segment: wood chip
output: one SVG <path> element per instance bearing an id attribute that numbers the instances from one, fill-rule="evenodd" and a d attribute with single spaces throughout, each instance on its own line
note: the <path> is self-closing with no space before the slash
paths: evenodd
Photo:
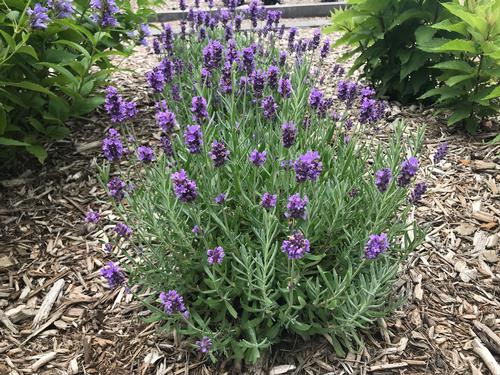
<path id="1" fill-rule="evenodd" d="M 40 308 L 33 321 L 32 327 L 36 329 L 50 314 L 52 308 L 60 293 L 64 287 L 65 283 L 64 279 L 59 279 L 53 286 L 47 294 L 44 299 Z"/>
<path id="2" fill-rule="evenodd" d="M 296 366 L 294 365 L 281 365 L 273 367 L 270 371 L 269 374 L 270 375 L 276 375 L 285 374 L 296 369 Z"/>

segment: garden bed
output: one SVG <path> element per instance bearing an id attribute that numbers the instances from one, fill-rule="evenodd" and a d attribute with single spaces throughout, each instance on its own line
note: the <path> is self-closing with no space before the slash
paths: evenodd
<path id="1" fill-rule="evenodd" d="M 0 264 L 0 300 L 2 332 L 0 338 L 0 373 L 28 373 L 51 374 L 63 369 L 71 373 L 108 374 L 181 374 L 232 373 L 232 369 L 217 370 L 201 357 L 191 353 L 176 334 L 157 334 L 157 325 L 141 323 L 143 308 L 120 288 L 109 293 L 98 271 L 108 259 L 100 243 L 105 237 L 104 231 L 90 229 L 82 222 L 88 206 L 96 207 L 96 201 L 106 201 L 106 193 L 99 187 L 96 177 L 96 164 L 101 163 L 100 144 L 104 131 L 109 126 L 107 114 L 95 114 L 90 120 L 73 124 L 74 134 L 72 140 L 55 144 L 46 165 L 42 169 L 26 173 L 18 179 L 2 181 L 0 220 L 3 225 Z M 397 286 L 408 297 L 407 302 L 368 336 L 366 349 L 361 354 L 350 354 L 345 360 L 336 358 L 327 340 L 291 341 L 276 347 L 269 359 L 271 366 L 293 365 L 295 373 L 322 374 L 335 371 L 349 373 L 354 370 L 385 373 L 390 372 L 411 374 L 434 373 L 438 374 L 486 372 L 484 365 L 472 349 L 473 332 L 479 333 L 477 321 L 498 330 L 498 313 L 500 305 L 495 284 L 498 280 L 499 210 L 495 202 L 499 196 L 499 146 L 494 147 L 483 142 L 487 135 L 475 138 L 446 134 L 438 118 L 418 107 L 403 107 L 391 103 L 388 121 L 405 118 L 411 132 L 423 125 L 428 125 L 423 154 L 431 156 L 439 143 L 446 142 L 451 146 L 446 163 L 439 167 L 433 166 L 430 159 L 422 161 L 421 178 L 428 181 L 430 188 L 423 201 L 413 212 L 418 222 L 429 227 L 425 243 L 410 258 Z M 138 120 L 145 135 L 156 128 L 153 118 L 153 102 L 144 85 L 144 73 L 155 65 L 155 59 L 142 48 L 121 65 L 131 69 L 131 73 L 117 73 L 111 81 L 129 97 L 145 104 Z M 340 53 L 336 50 L 322 68 L 330 70 Z M 374 136 L 383 142 L 392 130 L 389 125 Z M 44 316 L 39 313 L 38 326 L 31 323 L 40 306 L 46 308 Z M 102 215 L 111 214 L 110 206 L 100 206 Z M 57 298 L 49 305 L 51 288 Z M 487 335 L 480 334 L 480 341 L 487 345 Z"/>

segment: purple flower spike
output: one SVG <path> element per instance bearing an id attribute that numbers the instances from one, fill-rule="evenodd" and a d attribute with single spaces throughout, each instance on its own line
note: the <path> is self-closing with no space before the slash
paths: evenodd
<path id="1" fill-rule="evenodd" d="M 158 111 L 155 116 L 156 120 L 157 123 L 163 132 L 164 133 L 168 135 L 172 134 L 175 131 L 177 123 L 176 121 L 176 117 L 174 113 L 170 111 L 165 109 L 165 110 Z"/>
<path id="2" fill-rule="evenodd" d="M 119 236 L 125 238 L 129 238 L 133 233 L 132 229 L 125 224 L 120 222 L 121 223 L 117 223 L 114 229 L 114 230 L 118 235 Z"/>
<path id="3" fill-rule="evenodd" d="M 209 156 L 212 160 L 214 164 L 215 167 L 220 167 L 224 165 L 229 158 L 230 152 L 226 147 L 225 142 L 221 141 L 214 140 L 211 147 L 211 151 L 209 152 Z"/>
<path id="4" fill-rule="evenodd" d="M 280 51 L 279 58 L 279 65 L 283 67 L 286 63 L 287 53 L 286 51 Z"/>
<path id="5" fill-rule="evenodd" d="M 117 201 L 121 201 L 124 198 L 126 185 L 124 181 L 123 181 L 118 177 L 114 177 L 108 182 L 107 186 L 109 190 L 109 195 L 116 199 Z"/>
<path id="6" fill-rule="evenodd" d="M 292 87 L 290 79 L 286 78 L 281 78 L 278 83 L 278 92 L 283 98 L 287 98 L 291 97 Z"/>
<path id="7" fill-rule="evenodd" d="M 144 163 L 149 163 L 155 160 L 156 160 L 156 158 L 151 148 L 146 146 L 139 146 L 137 149 L 137 155 L 138 159 Z"/>
<path id="8" fill-rule="evenodd" d="M 99 23 L 103 27 L 114 27 L 118 25 L 118 21 L 116 20 L 115 16 L 120 10 L 118 6 L 116 5 L 115 0 L 91 0 L 89 4 L 91 9 L 93 13 L 91 17 L 93 21 Z"/>
<path id="9" fill-rule="evenodd" d="M 418 182 L 420 183 L 416 183 L 414 188 L 409 197 L 409 201 L 414 204 L 418 203 L 422 199 L 423 193 L 424 195 L 427 190 L 427 185 L 423 182 Z"/>
<path id="10" fill-rule="evenodd" d="M 47 0 L 47 4 L 53 11 L 56 17 L 60 19 L 68 18 L 72 16 L 75 10 L 72 3 L 73 0 Z"/>
<path id="11" fill-rule="evenodd" d="M 135 103 L 125 101 L 118 93 L 117 89 L 111 86 L 106 89 L 105 106 L 105 110 L 111 117 L 111 122 L 116 123 L 122 122 L 135 116 L 137 112 Z"/>
<path id="12" fill-rule="evenodd" d="M 249 159 L 255 166 L 260 167 L 264 164 L 266 160 L 267 153 L 266 151 L 260 152 L 256 149 L 254 149 L 250 154 Z"/>
<path id="13" fill-rule="evenodd" d="M 94 212 L 91 208 L 86 214 L 85 221 L 87 223 L 91 223 L 96 224 L 98 223 L 100 219 L 100 215 L 99 212 L 95 211 Z"/>
<path id="14" fill-rule="evenodd" d="M 439 145 L 433 157 L 433 162 L 436 164 L 440 162 L 440 161 L 444 159 L 448 151 L 449 146 L 445 143 Z"/>
<path id="15" fill-rule="evenodd" d="M 419 165 L 418 159 L 414 157 L 410 157 L 401 164 L 401 170 L 398 176 L 397 181 L 398 186 L 403 187 L 407 186 L 410 182 L 412 177 L 414 177 L 418 171 Z"/>
<path id="16" fill-rule="evenodd" d="M 330 49 L 330 39 L 325 39 L 325 40 L 321 48 L 320 53 L 321 58 L 323 58 L 323 59 L 327 57 Z"/>
<path id="17" fill-rule="evenodd" d="M 261 98 L 265 86 L 266 76 L 263 70 L 256 70 L 254 71 L 253 71 L 250 77 L 252 81 L 253 89 L 253 94 L 255 99 Z"/>
<path id="18" fill-rule="evenodd" d="M 378 101 L 374 99 L 366 98 L 362 98 L 361 103 L 359 119 L 360 123 L 374 123 L 383 117 L 385 110 L 385 106 L 383 102 Z"/>
<path id="19" fill-rule="evenodd" d="M 384 168 L 380 170 L 378 170 L 375 174 L 375 184 L 381 193 L 387 191 L 389 185 L 392 179 L 392 173 L 390 169 L 388 168 Z"/>
<path id="20" fill-rule="evenodd" d="M 307 218 L 306 207 L 309 202 L 308 196 L 301 197 L 299 193 L 296 193 L 289 197 L 287 205 L 287 212 L 285 213 L 285 217 L 291 219 L 295 218 L 298 219 L 302 219 L 306 220 Z"/>
<path id="21" fill-rule="evenodd" d="M 263 110 L 264 117 L 267 119 L 272 119 L 276 117 L 276 112 L 278 107 L 272 96 L 268 96 L 262 100 L 261 106 Z"/>
<path id="22" fill-rule="evenodd" d="M 158 68 L 155 68 L 151 71 L 146 72 L 146 78 L 150 87 L 154 90 L 154 91 L 159 93 L 164 91 L 163 90 L 165 85 L 165 77 L 163 71 L 157 67 Z"/>
<path id="23" fill-rule="evenodd" d="M 202 134 L 200 125 L 189 125 L 184 133 L 184 142 L 187 147 L 189 152 L 193 154 L 201 153 L 201 148 L 203 144 Z"/>
<path id="24" fill-rule="evenodd" d="M 297 129 L 294 123 L 290 122 L 288 123 L 284 123 L 282 126 L 282 137 L 283 145 L 285 148 L 289 148 L 295 144 L 297 133 Z"/>
<path id="25" fill-rule="evenodd" d="M 266 192 L 262 195 L 261 200 L 261 204 L 260 202 L 261 207 L 265 208 L 266 209 L 274 208 L 276 206 L 277 202 L 277 195 L 268 193 L 269 192 Z"/>
<path id="26" fill-rule="evenodd" d="M 161 136 L 160 139 L 160 145 L 164 152 L 167 157 L 173 157 L 174 155 L 173 147 L 172 144 L 171 139 L 167 136 Z"/>
<path id="27" fill-rule="evenodd" d="M 102 152 L 104 156 L 109 162 L 118 161 L 125 155 L 127 151 L 123 146 L 120 133 L 116 130 L 111 127 L 108 131 L 108 137 L 104 138 L 102 148 Z"/>
<path id="28" fill-rule="evenodd" d="M 126 279 L 124 274 L 120 267 L 114 262 L 110 261 L 104 267 L 100 269 L 101 276 L 105 278 L 108 282 L 110 290 L 116 288 L 114 287 L 120 286 L 124 284 Z"/>
<path id="29" fill-rule="evenodd" d="M 217 195 L 214 200 L 215 202 L 215 203 L 219 204 L 223 204 L 225 201 L 227 197 L 228 196 L 224 193 L 220 193 L 222 194 Z"/>
<path id="30" fill-rule="evenodd" d="M 320 29 L 315 29 L 313 33 L 313 36 L 311 40 L 308 48 L 313 50 L 318 48 L 320 44 L 321 37 L 321 33 Z"/>
<path id="31" fill-rule="evenodd" d="M 210 338 L 206 336 L 205 336 L 200 340 L 195 342 L 198 348 L 201 353 L 206 353 L 210 351 L 212 347 L 212 342 Z"/>
<path id="32" fill-rule="evenodd" d="M 34 9 L 28 8 L 27 13 L 30 18 L 30 26 L 34 29 L 47 29 L 50 19 L 48 15 L 48 8 L 44 7 L 39 3 L 35 3 Z"/>
<path id="33" fill-rule="evenodd" d="M 310 93 L 309 98 L 309 106 L 313 109 L 318 109 L 322 101 L 324 94 L 319 90 L 317 88 L 313 88 Z"/>
<path id="34" fill-rule="evenodd" d="M 292 235 L 288 237 L 288 239 L 283 241 L 282 247 L 282 251 L 287 254 L 289 259 L 298 259 L 302 258 L 305 254 L 310 251 L 310 242 L 305 237 L 301 231 L 295 231 Z"/>
<path id="35" fill-rule="evenodd" d="M 164 309 L 165 313 L 170 316 L 178 312 L 182 314 L 184 317 L 188 318 L 189 314 L 185 306 L 183 297 L 175 290 L 169 290 L 167 293 L 161 292 L 159 297 Z"/>
<path id="36" fill-rule="evenodd" d="M 185 203 L 191 202 L 195 200 L 197 196 L 197 188 L 196 183 L 192 180 L 188 179 L 185 171 L 186 170 L 182 169 L 179 171 L 171 174 L 171 178 L 173 185 L 174 193 L 178 199 Z"/>
<path id="37" fill-rule="evenodd" d="M 288 42 L 288 48 L 293 51 L 295 38 L 296 37 L 298 29 L 295 27 L 291 27 L 289 31 Z"/>
<path id="38" fill-rule="evenodd" d="M 219 246 L 218 246 L 213 249 L 208 249 L 207 252 L 208 261 L 209 265 L 220 264 L 218 265 L 222 264 L 225 255 L 223 247 Z"/>
<path id="39" fill-rule="evenodd" d="M 268 68 L 267 75 L 267 81 L 270 88 L 274 89 L 277 87 L 278 83 L 278 79 L 280 72 L 279 68 L 273 65 L 272 65 Z"/>
<path id="40" fill-rule="evenodd" d="M 357 93 L 357 85 L 355 82 L 351 81 L 344 81 L 342 80 L 338 82 L 337 95 L 339 99 L 345 102 L 347 107 L 351 107 L 356 97 Z"/>
<path id="41" fill-rule="evenodd" d="M 304 154 L 297 159 L 294 164 L 294 168 L 296 173 L 296 181 L 300 183 L 309 180 L 316 181 L 322 171 L 323 167 L 320 157 L 319 153 L 316 151 L 309 151 Z"/>
<path id="42" fill-rule="evenodd" d="M 200 123 L 207 119 L 208 119 L 207 104 L 207 102 L 205 98 L 198 96 L 192 98 L 192 103 L 191 107 L 192 117 L 193 121 Z"/>
<path id="43" fill-rule="evenodd" d="M 389 244 L 387 234 L 381 233 L 380 235 L 374 234 L 370 235 L 367 243 L 365 247 L 365 257 L 368 259 L 372 259 L 376 258 L 379 254 L 384 252 L 389 248 Z"/>

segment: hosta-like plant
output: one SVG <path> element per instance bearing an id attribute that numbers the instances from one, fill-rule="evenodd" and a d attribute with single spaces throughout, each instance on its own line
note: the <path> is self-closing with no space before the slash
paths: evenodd
<path id="1" fill-rule="evenodd" d="M 419 165 L 418 158 L 423 132 L 407 136 L 401 123 L 397 125 L 388 142 L 378 144 L 370 134 L 379 131 L 377 123 L 384 116 L 384 105 L 373 98 L 374 91 L 355 82 L 340 80 L 329 72 L 323 77 L 311 71 L 312 60 L 321 64 L 330 47 L 317 30 L 310 39 L 298 39 L 297 30 L 291 29 L 285 39 L 279 26 L 279 13 L 270 12 L 265 15 L 253 1 L 246 12 L 254 27 L 250 33 L 239 33 L 240 17 L 221 9 L 213 18 L 201 11 L 189 11 L 189 31 L 175 36 L 167 24 L 160 38 L 152 42 L 161 63 L 145 76 L 156 102 L 157 141 L 126 139 L 127 126 L 110 128 L 103 143 L 103 154 L 107 160 L 100 173 L 120 219 L 114 229 L 114 238 L 105 249 L 127 255 L 127 264 L 108 263 L 101 272 L 113 287 L 127 283 L 151 310 L 150 321 L 160 321 L 168 328 L 190 337 L 193 346 L 215 359 L 221 356 L 252 362 L 287 334 L 328 336 L 339 354 L 362 345 L 361 331 L 389 312 L 395 301 L 390 295 L 400 264 L 419 242 L 421 233 L 408 216 L 411 205 L 420 201 L 426 185 L 420 182 L 411 190 Z M 113 122 L 126 124 L 134 105 L 123 100 L 114 88 L 109 88 L 105 106 Z M 318 87 L 324 79 L 337 86 L 337 98 L 329 97 Z M 96 222 L 99 216 L 91 210 L 86 220 Z M 263 27 L 258 26 L 258 18 L 263 18 Z"/>

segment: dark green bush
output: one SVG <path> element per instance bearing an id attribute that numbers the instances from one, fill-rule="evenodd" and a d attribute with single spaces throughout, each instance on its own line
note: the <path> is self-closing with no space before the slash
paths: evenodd
<path id="1" fill-rule="evenodd" d="M 82 116 L 91 111 L 104 101 L 95 91 L 106 79 L 114 68 L 109 58 L 115 54 L 127 55 L 132 51 L 134 43 L 133 36 L 130 31 L 137 30 L 151 12 L 151 0 L 138 0 L 139 11 L 134 12 L 129 1 L 117 1 L 118 13 L 114 14 L 116 25 L 106 25 L 97 11 L 96 5 L 107 4 L 109 0 L 94 3 L 88 0 L 40 0 L 40 2 L 19 0 L 5 0 L 0 3 L 0 146 L 0 157 L 4 160 L 14 157 L 19 149 L 24 149 L 42 161 L 46 158 L 47 154 L 42 144 L 48 140 L 56 140 L 67 136 L 71 130 L 64 124 L 69 118 Z"/>

